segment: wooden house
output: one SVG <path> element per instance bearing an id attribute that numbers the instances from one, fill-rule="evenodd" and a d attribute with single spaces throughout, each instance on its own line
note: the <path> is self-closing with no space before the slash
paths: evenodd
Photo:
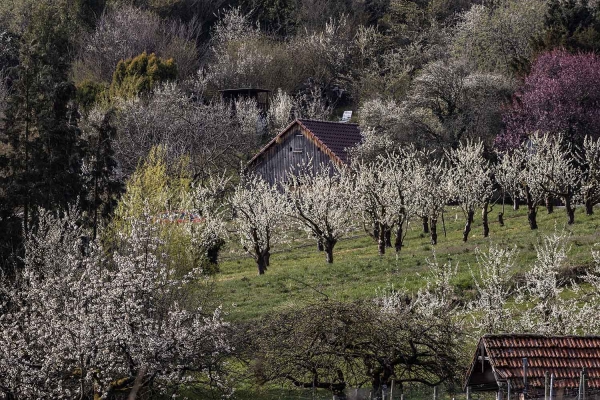
<path id="1" fill-rule="evenodd" d="M 297 119 L 290 124 L 257 153 L 248 163 L 247 169 L 261 176 L 269 183 L 276 184 L 288 182 L 289 173 L 299 166 L 309 163 L 309 167 L 315 172 L 324 165 L 334 167 L 340 167 L 349 163 L 349 149 L 359 144 L 363 139 L 357 124 L 301 119 Z"/>
<path id="2" fill-rule="evenodd" d="M 497 393 L 496 399 L 550 398 L 557 399 L 576 398 L 584 394 L 590 399 L 600 394 L 600 336 L 548 336 L 528 334 L 501 334 L 499 335 L 486 335 L 481 338 L 466 377 L 465 387 L 468 393 L 492 391 Z"/>

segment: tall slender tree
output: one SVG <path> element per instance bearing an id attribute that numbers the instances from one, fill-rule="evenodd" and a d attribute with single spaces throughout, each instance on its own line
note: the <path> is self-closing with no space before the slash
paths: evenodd
<path id="1" fill-rule="evenodd" d="M 52 210 L 63 210 L 82 194 L 81 163 L 84 145 L 77 127 L 78 114 L 71 102 L 75 94 L 75 87 L 69 82 L 68 75 L 73 33 L 71 24 L 59 8 L 47 3 L 41 3 L 33 8 L 29 17 L 29 23 L 21 38 L 19 62 L 10 73 L 11 93 L 6 106 L 2 138 L 5 150 L 2 156 L 2 178 L 5 191 L 7 211 L 22 216 L 24 231 L 28 232 L 35 220 L 36 208 L 41 207 Z"/>
<path id="2" fill-rule="evenodd" d="M 118 197 L 124 190 L 124 184 L 117 174 L 117 162 L 114 155 L 113 143 L 116 133 L 116 129 L 113 123 L 114 112 L 111 110 L 98 116 L 99 121 L 91 121 L 90 132 L 86 132 L 89 145 L 86 161 L 86 165 L 84 177 L 86 181 L 86 191 L 88 195 L 85 199 L 89 222 L 92 227 L 92 236 L 94 240 L 97 236 L 98 228 L 101 220 L 107 220 L 117 206 Z"/>

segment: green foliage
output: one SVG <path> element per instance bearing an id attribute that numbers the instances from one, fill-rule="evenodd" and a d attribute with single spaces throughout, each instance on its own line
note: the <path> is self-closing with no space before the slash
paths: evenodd
<path id="1" fill-rule="evenodd" d="M 262 29 L 268 32 L 272 32 L 283 36 L 287 36 L 294 34 L 299 24 L 298 15 L 298 0 L 244 0 L 244 8 L 253 12 Z"/>
<path id="2" fill-rule="evenodd" d="M 75 29 L 64 10 L 52 3 L 41 2 L 28 8 L 28 23 L 20 35 L 19 64 L 10 70 L 11 95 L 8 99 L 5 114 L 3 142 L 5 150 L 2 155 L 0 176 L 3 180 L 6 212 L 13 213 L 17 210 L 23 210 L 22 216 L 26 233 L 35 222 L 36 209 L 42 207 L 48 210 L 66 210 L 69 204 L 75 202 L 84 190 L 80 175 L 82 160 L 86 144 L 81 138 L 77 123 L 77 115 L 74 111 L 72 101 L 75 95 L 75 88 L 68 79 Z"/>
<path id="3" fill-rule="evenodd" d="M 151 90 L 157 83 L 177 79 L 177 68 L 173 59 L 164 60 L 157 56 L 153 53 L 149 55 L 145 52 L 143 53 L 133 58 L 121 61 L 117 64 L 110 87 L 110 93 L 111 97 L 132 97 Z"/>
<path id="4" fill-rule="evenodd" d="M 181 160 L 172 170 L 168 170 L 165 149 L 161 147 L 154 147 L 126 183 L 126 192 L 119 204 L 116 211 L 116 220 L 126 220 L 130 218 L 139 218 L 147 212 L 157 217 L 162 213 L 173 210 L 177 211 L 191 207 L 191 177 L 187 169 L 187 160 Z"/>
<path id="5" fill-rule="evenodd" d="M 88 80 L 86 80 L 76 86 L 76 100 L 79 107 L 86 111 L 90 109 L 97 103 L 103 100 L 107 92 L 108 87 L 104 84 Z"/>
<path id="6" fill-rule="evenodd" d="M 213 230 L 206 220 L 187 222 L 178 218 L 183 213 L 189 215 L 196 209 L 194 191 L 187 159 L 181 159 L 175 166 L 168 168 L 166 161 L 166 153 L 163 147 L 154 147 L 126 183 L 126 189 L 117 206 L 113 220 L 104 240 L 109 242 L 116 240 L 118 232 L 128 229 L 128 220 L 142 218 L 149 215 L 160 227 L 160 234 L 163 244 L 160 251 L 166 253 L 170 264 L 180 273 L 186 273 L 197 267 L 202 267 L 204 272 L 208 274 L 217 272 L 216 260 L 218 253 L 224 242 Z"/>
<path id="7" fill-rule="evenodd" d="M 586 51 L 591 51 L 598 52 L 600 49 L 600 2 L 595 6 L 590 5 L 587 0 L 578 1 L 576 0 L 550 0 L 545 19 L 545 28 L 535 39 L 534 43 L 537 50 L 541 52 L 557 48 L 563 48 L 571 52 Z"/>
<path id="8" fill-rule="evenodd" d="M 479 70 L 499 72 L 509 74 L 515 71 L 515 67 L 530 61 L 534 51 L 531 44 L 532 38 L 543 28 L 544 20 L 544 14 L 548 8 L 545 0 L 497 0 L 485 5 L 475 5 L 469 10 L 462 14 L 458 23 L 454 30 L 454 36 L 452 40 L 452 50 L 455 56 L 466 58 Z"/>

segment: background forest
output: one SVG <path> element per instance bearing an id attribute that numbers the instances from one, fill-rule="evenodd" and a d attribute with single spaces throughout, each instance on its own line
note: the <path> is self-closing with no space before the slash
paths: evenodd
<path id="1" fill-rule="evenodd" d="M 296 389 L 276 396 L 323 393 L 343 398 L 347 388 L 369 387 L 376 398 L 392 380 L 404 388 L 444 385 L 448 393 L 457 393 L 477 336 L 484 333 L 600 334 L 595 318 L 600 301 L 600 259 L 594 246 L 599 223 L 594 214 L 600 195 L 600 2 L 583 0 L 2 0 L 0 8 L 0 398 L 160 398 L 170 396 L 259 398 L 280 385 Z M 260 148 L 296 118 L 338 121 L 350 109 L 363 134 L 363 143 L 352 151 L 351 167 L 338 173 L 299 174 L 282 190 L 244 172 L 244 165 Z M 268 109 L 248 98 L 224 99 L 219 91 L 240 88 L 270 89 Z M 343 264 L 326 270 L 302 245 L 329 263 Z M 499 222 L 489 220 L 494 207 L 501 208 Z M 566 210 L 566 218 L 553 213 L 556 203 Z M 482 240 L 474 217 L 481 212 Z M 342 288 L 330 292 L 327 282 Z M 353 279 L 364 285 L 349 288 Z M 544 204 L 548 214 L 536 214 Z"/>

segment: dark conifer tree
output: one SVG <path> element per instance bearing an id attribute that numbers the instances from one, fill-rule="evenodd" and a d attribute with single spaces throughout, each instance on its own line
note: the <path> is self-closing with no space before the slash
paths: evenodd
<path id="1" fill-rule="evenodd" d="M 596 52 L 600 51 L 600 3 L 594 6 L 587 0 L 550 0 L 548 4 L 548 9 L 545 19 L 545 28 L 534 40 L 534 45 L 537 50 L 541 52 L 558 48 L 563 48 L 573 53 L 582 52 Z"/>
<path id="2" fill-rule="evenodd" d="M 73 51 L 73 22 L 60 14 L 61 10 L 44 2 L 33 9 L 29 18 L 29 23 L 21 37 L 18 64 L 9 71 L 10 93 L 4 115 L 0 139 L 3 150 L 0 154 L 0 177 L 2 185 L 1 202 L 3 220 L 10 221 L 10 226 L 21 225 L 26 235 L 35 225 L 36 212 L 40 207 L 58 211 L 66 210 L 68 205 L 82 196 L 81 162 L 85 144 L 77 127 L 78 114 L 73 106 L 75 87 L 67 78 Z M 14 250 L 19 247 L 20 237 L 5 239 Z"/>
<path id="3" fill-rule="evenodd" d="M 118 165 L 114 156 L 113 141 L 116 134 L 116 129 L 113 124 L 114 111 L 110 110 L 104 116 L 101 122 L 93 126 L 94 131 L 88 140 L 89 145 L 86 160 L 87 166 L 85 175 L 87 196 L 85 200 L 85 207 L 88 211 L 88 222 L 92 228 L 94 240 L 97 235 L 98 226 L 102 220 L 107 220 L 112 214 L 117 205 L 119 196 L 124 190 L 124 184 L 117 174 Z"/>

